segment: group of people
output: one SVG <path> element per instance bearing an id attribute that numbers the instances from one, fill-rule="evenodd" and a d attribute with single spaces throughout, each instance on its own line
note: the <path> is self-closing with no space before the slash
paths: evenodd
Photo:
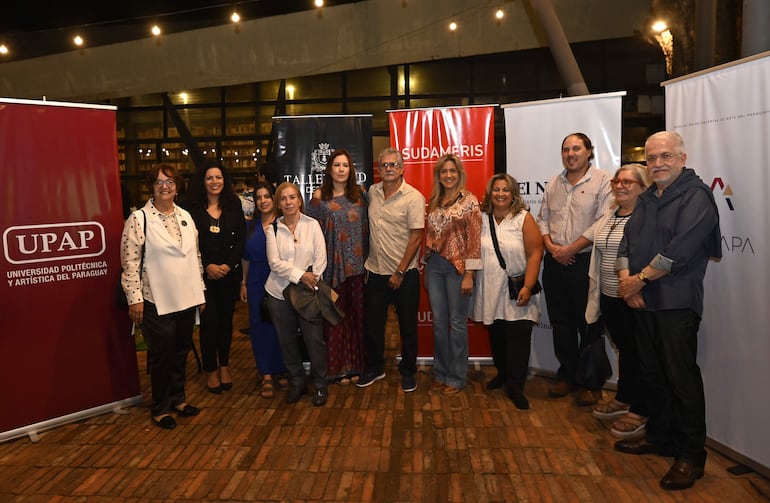
<path id="1" fill-rule="evenodd" d="M 466 188 L 466 172 L 459 157 L 445 154 L 433 166 L 433 189 L 428 202 L 418 190 L 406 182 L 401 152 L 389 147 L 379 153 L 377 167 L 381 180 L 366 191 L 356 184 L 354 161 L 346 150 L 335 150 L 329 158 L 323 183 L 306 206 L 298 185 L 258 182 L 253 189 L 254 217 L 246 221 L 225 169 L 213 164 L 194 178 L 185 210 L 173 202 L 182 180 L 172 166 L 160 165 L 149 174 L 154 196 L 126 220 L 122 242 L 123 286 L 129 301 L 129 317 L 142 328 L 147 343 L 152 389 L 151 420 L 167 430 L 177 425 L 171 413 L 187 418 L 200 411 L 185 401 L 184 370 L 197 308 L 200 315 L 200 340 L 208 391 L 219 394 L 233 386 L 228 366 L 235 299 L 249 302 L 249 331 L 264 398 L 274 398 L 276 390 L 287 386 L 286 403 L 295 403 L 309 391 L 303 360 L 310 359 L 314 406 L 327 403 L 329 382 L 367 387 L 385 378 L 385 327 L 389 305 L 395 305 L 401 342 L 400 378 L 403 392 L 416 390 L 417 316 L 420 292 L 418 270 L 422 265 L 432 313 L 434 352 L 430 393 L 456 395 L 467 385 L 468 317 L 487 326 L 496 376 L 487 383 L 488 390 L 503 388 L 518 410 L 530 408 L 524 392 L 530 354 L 532 328 L 539 320 L 540 270 L 559 368 L 548 395 L 558 398 L 577 390 L 577 403 L 592 406 L 596 418 L 614 420 L 611 431 L 619 439 L 615 449 L 626 453 L 675 455 L 676 461 L 660 484 L 669 490 L 690 487 L 703 473 L 705 458 L 705 409 L 702 379 L 696 361 L 697 333 L 703 306 L 703 278 L 709 257 L 721 257 L 718 215 L 710 190 L 686 165 L 685 143 L 677 133 L 663 132 L 651 136 L 645 144 L 647 165 L 623 165 L 613 176 L 591 165 L 595 149 L 585 133 L 568 134 L 561 147 L 563 170 L 548 182 L 539 214 L 531 215 L 514 177 L 498 173 L 488 181 L 482 203 Z M 619 352 L 620 375 L 616 397 L 600 403 L 603 383 L 585 379 L 584 349 L 607 331 Z M 311 292 L 330 286 L 343 320 L 325 321 L 320 314 L 310 316 L 295 307 L 289 290 L 299 284 Z"/>

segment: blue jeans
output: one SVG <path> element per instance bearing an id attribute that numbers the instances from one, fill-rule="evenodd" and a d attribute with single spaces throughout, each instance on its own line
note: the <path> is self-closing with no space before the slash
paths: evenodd
<path id="1" fill-rule="evenodd" d="M 461 286 L 463 275 L 459 275 L 453 265 L 440 255 L 432 253 L 426 267 L 425 284 L 429 297 L 433 321 L 434 352 L 433 373 L 436 381 L 461 389 L 466 387 L 468 358 L 468 329 L 467 318 L 470 297 L 462 295 Z"/>

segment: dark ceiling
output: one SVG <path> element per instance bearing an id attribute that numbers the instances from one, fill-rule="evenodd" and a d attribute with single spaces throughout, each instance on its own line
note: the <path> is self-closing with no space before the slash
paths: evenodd
<path id="1" fill-rule="evenodd" d="M 162 1 L 134 0 L 74 0 L 70 1 L 54 0 L 39 2 L 18 0 L 5 8 L 0 20 L 0 44 L 6 44 L 10 53 L 0 57 L 0 62 L 12 61 L 74 50 L 72 39 L 78 33 L 86 40 L 85 46 L 90 47 L 149 37 L 150 26 L 157 23 L 166 34 L 228 23 L 233 10 L 237 10 L 243 21 L 316 8 L 313 0 L 250 0 L 230 2 L 219 0 L 166 0 Z M 325 8 L 362 0 L 325 0 Z"/>

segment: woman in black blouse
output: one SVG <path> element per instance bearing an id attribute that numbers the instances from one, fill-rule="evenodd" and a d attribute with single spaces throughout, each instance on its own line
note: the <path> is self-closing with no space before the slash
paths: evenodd
<path id="1" fill-rule="evenodd" d="M 205 292 L 207 308 L 201 316 L 200 339 L 203 367 L 207 374 L 207 385 L 209 392 L 218 394 L 232 388 L 232 378 L 229 371 L 229 357 L 233 328 L 232 319 L 242 277 L 241 262 L 245 239 L 245 222 L 239 198 L 234 194 L 229 174 L 220 165 L 212 164 L 196 173 L 189 195 L 189 208 L 198 229 L 199 245 L 204 268 Z"/>

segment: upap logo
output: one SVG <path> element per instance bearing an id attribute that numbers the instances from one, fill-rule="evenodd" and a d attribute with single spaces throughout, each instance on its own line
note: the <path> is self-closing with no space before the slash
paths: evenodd
<path id="1" fill-rule="evenodd" d="M 8 227 L 3 234 L 3 247 L 6 260 L 13 264 L 23 264 L 99 256 L 105 251 L 104 227 L 99 223 L 93 221 L 52 224 L 48 224 Z"/>
<path id="2" fill-rule="evenodd" d="M 733 192 L 729 184 L 727 186 L 719 176 L 712 181 L 711 188 L 713 193 L 717 185 L 721 191 L 722 189 L 722 194 L 730 211 L 735 211 L 731 198 L 733 196 Z"/>

